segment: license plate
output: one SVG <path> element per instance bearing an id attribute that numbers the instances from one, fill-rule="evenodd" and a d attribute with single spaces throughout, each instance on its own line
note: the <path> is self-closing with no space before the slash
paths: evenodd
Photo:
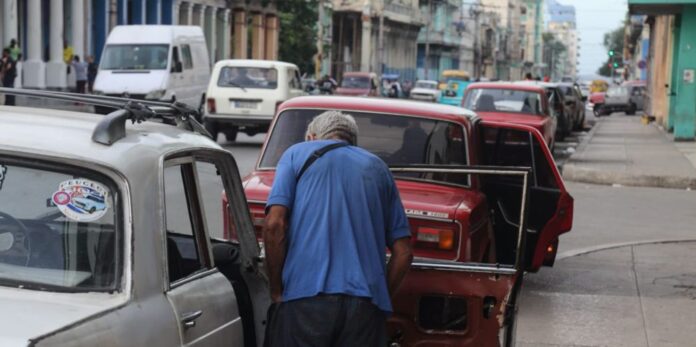
<path id="1" fill-rule="evenodd" d="M 249 101 L 232 101 L 230 105 L 234 108 L 247 109 L 256 109 L 258 104 L 257 102 Z"/>

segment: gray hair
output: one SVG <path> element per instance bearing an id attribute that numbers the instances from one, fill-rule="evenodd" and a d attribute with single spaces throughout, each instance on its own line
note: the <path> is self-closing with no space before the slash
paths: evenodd
<path id="1" fill-rule="evenodd" d="M 358 128 L 354 118 L 350 115 L 334 110 L 330 110 L 324 112 L 313 118 L 307 127 L 306 136 L 313 134 L 319 139 L 327 139 L 333 137 L 339 137 L 347 141 L 352 145 L 356 145 L 357 143 Z"/>

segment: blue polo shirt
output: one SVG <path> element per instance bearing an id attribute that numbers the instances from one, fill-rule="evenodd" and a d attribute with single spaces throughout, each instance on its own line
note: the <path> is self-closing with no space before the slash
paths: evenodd
<path id="1" fill-rule="evenodd" d="M 358 147 L 350 146 L 333 149 L 317 160 L 306 170 L 298 183 L 297 176 L 305 162 L 315 150 L 339 141 L 332 140 L 322 140 L 298 143 L 288 148 L 279 161 L 267 206 L 278 205 L 286 206 L 291 211 L 287 236 L 288 246 L 283 272 L 283 302 L 323 294 L 343 294 L 368 298 L 383 311 L 391 313 L 392 309 L 386 281 L 386 247 L 392 245 L 395 240 L 410 236 L 409 224 L 392 176 L 387 166 L 380 158 Z"/>

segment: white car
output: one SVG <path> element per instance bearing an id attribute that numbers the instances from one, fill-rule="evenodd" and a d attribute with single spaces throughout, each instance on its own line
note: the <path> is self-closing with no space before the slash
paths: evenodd
<path id="1" fill-rule="evenodd" d="M 278 61 L 256 60 L 223 60 L 216 63 L 213 70 L 206 94 L 206 105 L 204 117 L 205 128 L 217 139 L 217 135 L 221 132 L 225 134 L 228 141 L 234 141 L 238 132 L 242 131 L 250 136 L 267 131 L 279 105 L 283 102 L 293 97 L 304 95 L 299 69 L 296 65 Z"/>
<path id="2" fill-rule="evenodd" d="M 414 100 L 425 101 L 439 103 L 441 96 L 441 92 L 438 88 L 438 82 L 431 80 L 417 80 L 413 88 L 410 92 L 410 98 Z"/>

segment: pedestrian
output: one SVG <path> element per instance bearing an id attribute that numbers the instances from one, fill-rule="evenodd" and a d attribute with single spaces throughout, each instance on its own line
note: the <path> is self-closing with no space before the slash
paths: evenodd
<path id="1" fill-rule="evenodd" d="M 10 57 L 10 48 L 4 48 L 2 52 L 2 56 L 0 59 L 0 74 L 2 82 L 2 86 L 6 88 L 13 88 L 15 79 L 17 75 L 16 65 L 15 61 Z M 15 96 L 6 94 L 5 97 L 5 105 L 15 105 Z"/>
<path id="2" fill-rule="evenodd" d="M 72 66 L 75 72 L 76 83 L 77 87 L 77 93 L 84 93 L 86 92 L 85 88 L 87 83 L 88 75 L 88 64 L 80 61 L 80 57 L 78 55 L 74 55 L 72 63 Z"/>
<path id="3" fill-rule="evenodd" d="M 528 81 L 532 81 L 533 79 L 532 74 L 529 72 L 528 71 L 525 75 L 525 76 L 524 80 Z"/>
<path id="4" fill-rule="evenodd" d="M 16 62 L 19 61 L 19 57 L 21 53 L 21 49 L 20 49 L 16 40 L 17 39 L 11 39 L 10 42 L 9 46 L 7 47 L 9 50 L 11 59 Z"/>
<path id="5" fill-rule="evenodd" d="M 392 310 L 391 299 L 408 271 L 412 258 L 409 224 L 391 173 L 385 163 L 376 156 L 356 146 L 358 129 L 354 118 L 338 111 L 326 111 L 311 120 L 306 132 L 306 142 L 296 144 L 287 149 L 277 165 L 275 178 L 266 206 L 267 215 L 264 227 L 264 242 L 272 302 L 269 326 L 266 335 L 267 346 L 386 346 L 386 319 Z M 385 248 L 392 250 L 389 263 L 385 265 Z"/>
<path id="6" fill-rule="evenodd" d="M 98 70 L 98 64 L 95 63 L 93 55 L 89 55 L 88 54 L 87 59 L 88 64 L 87 71 L 88 92 L 93 94 L 93 90 L 94 82 L 95 82 Z"/>

